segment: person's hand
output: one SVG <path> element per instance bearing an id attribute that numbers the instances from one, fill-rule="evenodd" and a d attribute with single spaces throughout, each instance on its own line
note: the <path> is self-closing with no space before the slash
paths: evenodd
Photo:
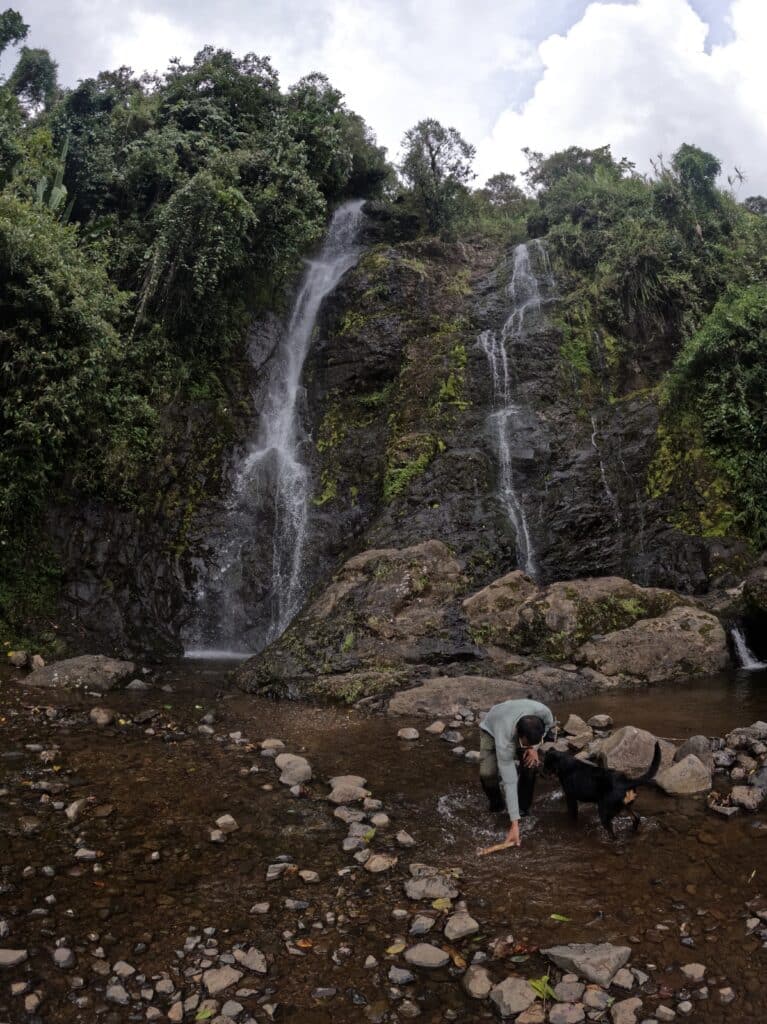
<path id="1" fill-rule="evenodd" d="M 523 755 L 523 765 L 528 768 L 540 767 L 540 761 L 538 751 L 532 748 L 525 748 Z"/>

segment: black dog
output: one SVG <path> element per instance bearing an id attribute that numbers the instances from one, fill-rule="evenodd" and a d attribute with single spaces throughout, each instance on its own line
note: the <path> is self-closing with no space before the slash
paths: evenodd
<path id="1" fill-rule="evenodd" d="M 639 828 L 640 818 L 631 806 L 636 798 L 638 787 L 650 783 L 657 771 L 661 760 L 661 746 L 656 742 L 652 763 L 645 774 L 633 780 L 623 773 L 608 768 L 604 760 L 597 764 L 578 759 L 571 755 L 554 749 L 548 749 L 544 759 L 544 771 L 557 774 L 566 799 L 568 811 L 573 821 L 578 820 L 578 802 L 596 803 L 600 820 L 611 837 L 615 838 L 612 821 L 624 809 L 632 816 L 634 832 Z"/>

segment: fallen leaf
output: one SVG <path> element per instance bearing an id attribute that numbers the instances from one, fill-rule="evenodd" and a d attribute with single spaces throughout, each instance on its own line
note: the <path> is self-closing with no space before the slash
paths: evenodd
<path id="1" fill-rule="evenodd" d="M 403 942 L 398 942 L 393 944 L 389 947 L 385 951 L 387 955 L 397 955 L 402 952 L 403 952 L 407 945 Z"/>
<path id="2" fill-rule="evenodd" d="M 549 917 L 553 920 L 561 922 L 569 922 L 571 919 L 567 916 L 556 913 L 552 913 Z"/>
<path id="3" fill-rule="evenodd" d="M 297 939 L 296 946 L 301 949 L 309 949 L 313 948 L 313 943 L 311 939 L 305 938 Z"/>
<path id="4" fill-rule="evenodd" d="M 433 900 L 431 905 L 433 909 L 440 911 L 446 911 L 450 909 L 452 905 L 452 899 L 445 897 L 441 897 Z"/>

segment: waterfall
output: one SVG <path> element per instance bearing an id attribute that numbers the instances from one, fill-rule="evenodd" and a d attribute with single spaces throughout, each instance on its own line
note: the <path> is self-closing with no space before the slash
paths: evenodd
<path id="1" fill-rule="evenodd" d="M 487 330 L 480 333 L 476 341 L 487 359 L 493 386 L 493 406 L 489 418 L 489 428 L 495 444 L 499 476 L 498 492 L 501 503 L 515 531 L 518 562 L 529 576 L 536 578 L 537 568 L 534 541 L 520 494 L 514 467 L 514 441 L 525 429 L 531 415 L 528 409 L 515 398 L 515 382 L 513 370 L 514 345 L 526 339 L 526 322 L 540 312 L 543 301 L 541 285 L 549 286 L 553 284 L 547 253 L 539 239 L 527 244 L 517 245 L 514 250 L 512 272 L 507 291 L 511 309 L 501 330 Z M 531 266 L 531 253 L 535 258 L 540 270 L 540 279 Z"/>
<path id="2" fill-rule="evenodd" d="M 305 596 L 303 564 L 311 490 L 310 472 L 301 457 L 301 445 L 306 439 L 300 420 L 303 391 L 300 380 L 321 305 L 362 253 L 359 243 L 363 201 L 346 202 L 335 211 L 319 254 L 308 262 L 285 331 L 270 362 L 270 373 L 255 436 L 236 469 L 232 493 L 226 509 L 226 523 L 219 529 L 210 561 L 199 584 L 194 618 L 185 631 L 188 656 L 195 657 L 253 652 L 279 637 L 299 611 Z M 257 611 L 242 598 L 242 589 L 247 589 L 246 566 L 253 549 L 266 544 L 265 557 L 271 561 L 268 592 L 262 594 Z"/>
<path id="3" fill-rule="evenodd" d="M 755 671 L 767 668 L 767 663 L 760 661 L 749 648 L 742 628 L 734 625 L 731 629 L 731 635 L 735 651 L 741 668 L 748 671 Z"/>

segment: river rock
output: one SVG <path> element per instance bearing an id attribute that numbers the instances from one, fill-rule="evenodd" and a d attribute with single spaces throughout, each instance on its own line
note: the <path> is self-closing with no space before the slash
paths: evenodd
<path id="1" fill-rule="evenodd" d="M 407 895 L 411 900 L 432 900 L 440 898 L 455 899 L 460 892 L 452 880 L 442 875 L 434 875 L 429 877 L 413 878 L 407 880 L 404 887 Z"/>
<path id="2" fill-rule="evenodd" d="M 281 739 L 273 737 L 269 737 L 260 742 L 259 746 L 262 751 L 279 751 L 285 749 L 285 744 Z"/>
<path id="3" fill-rule="evenodd" d="M 637 996 L 614 1003 L 610 1009 L 612 1024 L 637 1024 L 638 1017 L 637 1016 L 642 1007 L 642 1000 Z"/>
<path id="4" fill-rule="evenodd" d="M 645 774 L 653 760 L 656 740 L 661 746 L 661 770 L 672 763 L 675 747 L 663 740 L 659 740 L 648 731 L 631 726 L 625 726 L 615 731 L 607 738 L 598 742 L 596 749 L 605 756 L 608 766 L 634 777 Z"/>
<path id="5" fill-rule="evenodd" d="M 613 724 L 613 720 L 611 716 L 606 714 L 597 714 L 590 717 L 587 723 L 589 727 L 598 732 L 604 732 L 612 728 Z"/>
<path id="6" fill-rule="evenodd" d="M 0 969 L 14 968 L 28 959 L 28 954 L 27 950 L 13 949 L 3 949 L 0 949 Z"/>
<path id="7" fill-rule="evenodd" d="M 225 814 L 216 819 L 216 825 L 219 830 L 225 834 L 228 834 L 238 830 L 239 826 L 233 816 L 229 814 Z"/>
<path id="8" fill-rule="evenodd" d="M 572 972 L 580 977 L 599 985 L 609 986 L 616 972 L 626 964 L 631 954 L 630 947 L 616 946 L 609 943 L 593 944 L 587 942 L 552 947 L 542 950 L 543 954 L 563 970 Z"/>
<path id="9" fill-rule="evenodd" d="M 112 709 L 101 706 L 90 709 L 89 716 L 90 721 L 99 727 L 105 727 L 112 724 L 115 720 L 115 713 Z"/>
<path id="10" fill-rule="evenodd" d="M 135 674 L 136 666 L 132 662 L 116 660 L 102 655 L 85 655 L 78 657 L 56 662 L 31 672 L 24 680 L 25 685 L 45 687 L 73 687 L 104 692 L 118 688 L 125 683 Z"/>
<path id="11" fill-rule="evenodd" d="M 416 841 L 409 833 L 404 830 L 400 830 L 395 837 L 397 843 L 402 847 L 409 848 L 416 845 Z"/>
<path id="12" fill-rule="evenodd" d="M 213 968 L 206 970 L 203 974 L 202 980 L 206 990 L 210 996 L 214 996 L 225 990 L 238 982 L 243 975 L 241 971 L 238 971 L 228 965 L 218 968 Z"/>
<path id="13" fill-rule="evenodd" d="M 397 735 L 399 739 L 409 741 L 414 741 L 419 739 L 420 735 L 418 730 L 414 728 L 403 728 L 398 731 Z"/>
<path id="14" fill-rule="evenodd" d="M 510 976 L 500 983 L 494 986 L 490 993 L 490 999 L 495 1005 L 501 1017 L 515 1016 L 526 1010 L 536 999 L 536 993 L 524 978 Z"/>
<path id="15" fill-rule="evenodd" d="M 106 1000 L 120 1005 L 128 1005 L 130 998 L 128 993 L 122 985 L 117 984 L 107 986 L 105 996 Z"/>
<path id="16" fill-rule="evenodd" d="M 444 936 L 451 942 L 458 941 L 470 935 L 476 934 L 479 930 L 479 923 L 466 912 L 461 911 L 450 916 L 448 919 L 444 929 Z"/>
<path id="17" fill-rule="evenodd" d="M 656 783 L 663 791 L 670 795 L 691 795 L 710 790 L 712 785 L 712 778 L 711 771 L 693 754 L 688 754 L 685 758 L 659 773 L 656 777 Z"/>
<path id="18" fill-rule="evenodd" d="M 726 667 L 729 660 L 725 631 L 716 616 L 695 607 L 674 607 L 664 615 L 656 618 L 641 620 L 630 627 L 592 640 L 580 647 L 572 659 L 578 664 L 586 664 L 608 677 L 628 677 L 647 683 L 658 683 L 687 678 L 692 675 L 711 675 Z"/>
<path id="19" fill-rule="evenodd" d="M 548 1018 L 549 1024 L 581 1024 L 586 1019 L 584 1007 L 579 1003 L 560 1003 L 551 1007 Z"/>
<path id="20" fill-rule="evenodd" d="M 388 974 L 388 978 L 394 985 L 403 985 L 411 983 L 415 980 L 415 975 L 411 972 L 402 968 L 392 965 L 389 970 Z"/>
<path id="21" fill-rule="evenodd" d="M 428 943 L 419 943 L 405 951 L 404 955 L 405 961 L 414 966 L 429 969 L 434 969 L 446 966 L 450 961 L 449 954 L 445 952 L 440 948 Z"/>
<path id="22" fill-rule="evenodd" d="M 247 949 L 235 949 L 233 952 L 234 959 L 247 970 L 251 972 L 263 975 L 267 973 L 267 963 L 265 955 L 255 947 L 251 947 Z"/>
<path id="23" fill-rule="evenodd" d="M 568 735 L 575 736 L 585 734 L 591 735 L 591 729 L 583 719 L 577 715 L 571 713 L 564 725 L 562 731 Z"/>
<path id="24" fill-rule="evenodd" d="M 678 748 L 674 756 L 674 762 L 682 761 L 687 755 L 692 754 L 696 756 L 709 770 L 713 770 L 714 761 L 711 741 L 706 737 L 701 735 L 697 735 L 689 738 Z"/>
<path id="25" fill-rule="evenodd" d="M 71 949 L 64 947 L 59 947 L 55 949 L 53 956 L 53 963 L 60 969 L 65 970 L 70 969 L 76 965 L 76 957 L 74 953 Z"/>
<path id="26" fill-rule="evenodd" d="M 477 999 L 484 999 L 488 997 L 493 986 L 493 982 L 487 969 L 480 965 L 471 965 L 466 970 L 461 980 L 461 984 L 464 991 L 470 998 Z"/>
<path id="27" fill-rule="evenodd" d="M 758 810 L 763 802 L 765 797 L 765 791 L 757 786 L 735 786 L 731 791 L 730 796 L 731 802 L 748 811 L 754 812 Z"/>
<path id="28" fill-rule="evenodd" d="M 372 855 L 365 861 L 364 866 L 365 870 L 372 873 L 380 873 L 388 870 L 396 865 L 398 859 L 395 855 L 378 853 Z"/>
<path id="29" fill-rule="evenodd" d="M 703 981 L 705 977 L 706 971 L 705 965 L 698 963 L 689 963 L 681 966 L 681 972 L 690 982 L 697 983 Z"/>
<path id="30" fill-rule="evenodd" d="M 334 786 L 327 798 L 329 801 L 338 805 L 346 805 L 362 801 L 369 795 L 368 791 L 359 786 L 347 784 L 339 784 Z"/>
<path id="31" fill-rule="evenodd" d="M 280 782 L 285 785 L 292 787 L 311 780 L 312 776 L 312 770 L 308 760 L 301 756 L 287 753 L 279 753 L 275 760 L 276 767 L 281 771 Z"/>

